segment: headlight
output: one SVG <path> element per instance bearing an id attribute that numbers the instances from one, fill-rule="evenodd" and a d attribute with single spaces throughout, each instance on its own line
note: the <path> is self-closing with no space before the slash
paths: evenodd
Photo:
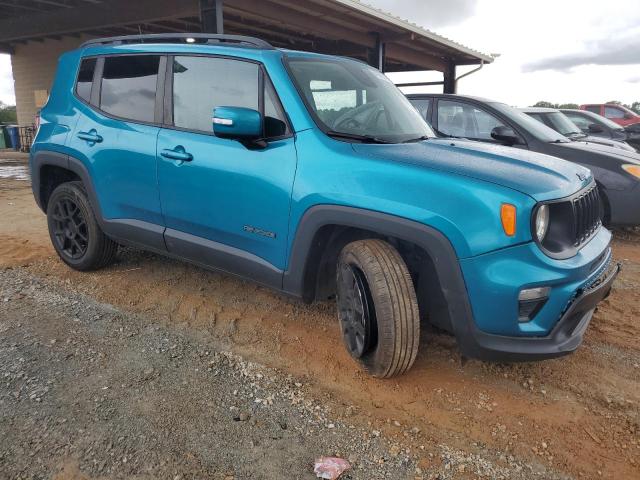
<path id="1" fill-rule="evenodd" d="M 628 173 L 636 177 L 640 178 L 640 165 L 630 164 L 626 164 L 621 167 Z"/>
<path id="2" fill-rule="evenodd" d="M 538 240 L 538 241 L 542 242 L 544 239 L 548 230 L 549 224 L 549 209 L 548 205 L 543 205 L 538 208 L 535 220 L 535 234 Z"/>

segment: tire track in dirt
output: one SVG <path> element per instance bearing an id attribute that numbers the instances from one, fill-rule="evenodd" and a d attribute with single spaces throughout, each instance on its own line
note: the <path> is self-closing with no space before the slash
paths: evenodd
<path id="1" fill-rule="evenodd" d="M 443 441 L 471 451 L 474 443 L 487 445 L 497 451 L 538 462 L 575 476 L 611 478 L 638 478 L 640 474 L 639 456 L 640 354 L 637 340 L 640 328 L 635 320 L 640 304 L 637 287 L 640 280 L 640 243 L 634 237 L 615 242 L 615 255 L 625 259 L 625 268 L 610 298 L 602 304 L 587 334 L 584 346 L 571 356 L 540 363 L 503 365 L 471 361 L 462 366 L 453 339 L 426 330 L 415 366 L 406 376 L 390 380 L 374 380 L 359 370 L 341 345 L 333 304 L 307 306 L 250 283 L 143 252 L 124 249 L 117 264 L 99 272 L 87 273 L 72 272 L 52 256 L 41 214 L 19 187 L 16 195 L 9 191 L 11 207 L 19 206 L 22 220 L 8 236 L 6 225 L 0 226 L 0 265 L 7 265 L 20 251 L 32 272 L 56 282 L 64 282 L 102 301 L 170 323 L 183 324 L 212 335 L 246 357 L 306 378 L 319 391 L 355 409 L 358 418 L 410 444 L 407 428 L 418 428 L 425 441 L 436 443 Z M 4 214 L 7 190 L 0 191 L 0 215 Z"/>

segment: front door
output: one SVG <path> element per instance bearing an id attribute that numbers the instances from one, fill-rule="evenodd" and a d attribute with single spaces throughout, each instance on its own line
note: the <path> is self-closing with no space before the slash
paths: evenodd
<path id="1" fill-rule="evenodd" d="M 274 89 L 258 63 L 234 59 L 203 56 L 178 56 L 169 59 L 171 85 L 166 93 L 165 103 L 170 111 L 165 119 L 171 126 L 160 130 L 157 144 L 160 199 L 166 228 L 165 237 L 167 247 L 171 253 L 267 283 L 279 283 L 285 263 L 290 203 L 297 158 L 293 138 Z M 265 135 L 269 140 L 266 149 L 251 149 L 234 140 L 218 138 L 212 134 L 212 112 L 216 106 L 237 106 L 251 108 L 265 113 Z"/>

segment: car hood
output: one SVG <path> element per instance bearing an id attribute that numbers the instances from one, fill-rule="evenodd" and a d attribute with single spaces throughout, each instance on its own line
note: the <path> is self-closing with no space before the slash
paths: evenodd
<path id="1" fill-rule="evenodd" d="M 618 140 L 592 136 L 588 136 L 586 137 L 575 141 L 590 144 L 604 145 L 610 147 L 627 151 L 634 152 L 636 151 L 634 149 L 623 141 L 618 141 Z"/>
<path id="2" fill-rule="evenodd" d="M 571 195 L 591 182 L 593 177 L 590 171 L 578 165 L 550 156 L 516 148 L 489 144 L 461 139 L 431 139 L 417 143 L 382 145 L 374 144 L 353 144 L 354 150 L 358 153 L 386 160 L 403 162 L 474 178 L 513 189 L 528 195 L 539 201 L 565 197 Z"/>
<path id="3" fill-rule="evenodd" d="M 575 142 L 570 142 L 554 144 L 559 148 L 570 148 L 592 153 L 598 153 L 604 156 L 608 156 L 627 163 L 640 164 L 640 154 L 634 152 L 596 143 L 573 141 Z"/>

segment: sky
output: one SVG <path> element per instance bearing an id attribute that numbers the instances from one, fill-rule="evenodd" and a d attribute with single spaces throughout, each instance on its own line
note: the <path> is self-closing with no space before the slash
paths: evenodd
<path id="1" fill-rule="evenodd" d="M 440 0 L 361 0 L 376 7 L 408 20 L 464 45 L 488 54 L 500 54 L 494 63 L 460 81 L 458 85 L 458 93 L 482 96 L 517 106 L 529 106 L 540 100 L 556 103 L 598 103 L 613 100 L 629 103 L 640 100 L 640 0 Z M 9 57 L 0 54 L 0 102 L 15 103 Z M 435 74 L 412 74 L 391 75 L 396 82 L 427 81 L 433 79 Z M 474 67 L 458 67 L 459 75 Z"/>

